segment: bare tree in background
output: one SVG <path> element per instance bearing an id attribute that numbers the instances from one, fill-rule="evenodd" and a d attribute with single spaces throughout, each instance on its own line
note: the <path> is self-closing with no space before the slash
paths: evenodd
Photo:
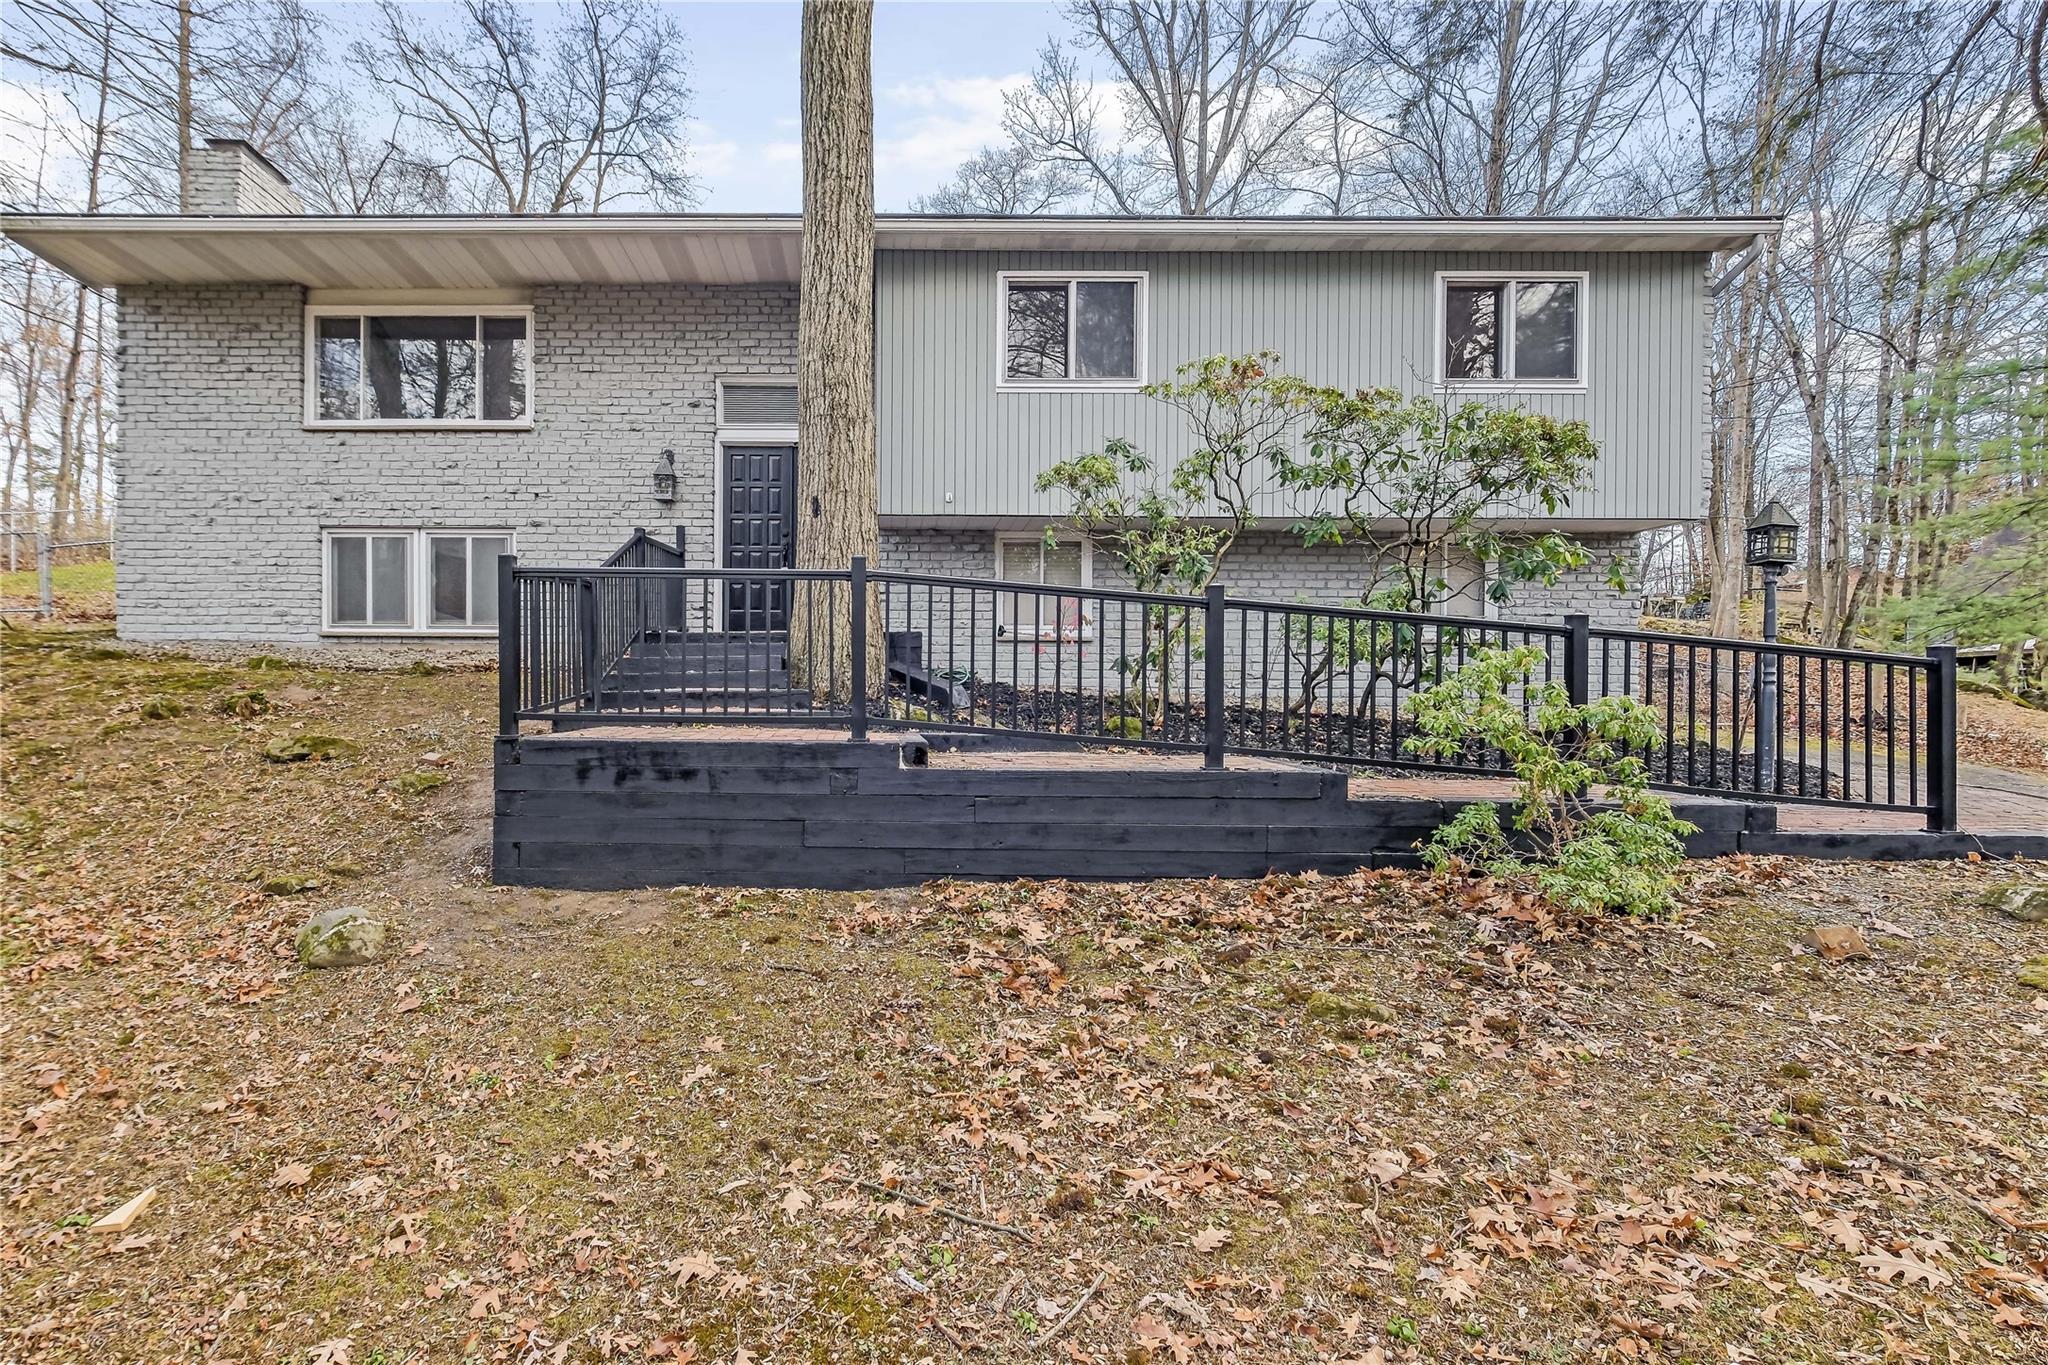
<path id="1" fill-rule="evenodd" d="M 288 157 L 280 162 L 309 209 L 315 212 L 388 215 L 448 211 L 452 201 L 447 164 L 417 151 L 403 118 L 388 135 L 371 131 L 359 113 L 338 97 L 320 110 L 303 131 Z"/>
<path id="2" fill-rule="evenodd" d="M 684 134 L 690 94 L 685 78 L 683 34 L 650 0 L 580 0 L 551 41 L 543 41 L 526 10 L 508 0 L 463 0 L 453 27 L 431 26 L 394 0 L 383 0 L 379 32 L 351 47 L 351 59 L 360 74 L 384 91 L 400 114 L 444 155 L 451 196 L 461 208 L 516 213 L 600 212 L 621 199 L 640 199 L 662 207 L 684 207 L 694 200 L 694 185 L 684 166 Z"/>
<path id="3" fill-rule="evenodd" d="M 11 23 L 0 45 L 0 57 L 66 90 L 79 110 L 93 102 L 93 90 L 105 89 L 114 129 L 104 149 L 102 202 L 108 207 L 157 209 L 184 204 L 191 189 L 191 151 L 203 133 L 244 137 L 270 157 L 285 162 L 316 101 L 317 19 L 299 0 L 178 0 L 93 3 L 88 0 L 9 0 Z"/>
<path id="4" fill-rule="evenodd" d="M 802 444 L 797 467 L 796 565 L 844 570 L 854 555 L 874 557 L 878 548 L 878 479 L 873 367 L 874 211 L 873 97 L 871 68 L 872 6 L 867 0 L 806 0 L 803 11 L 801 74 L 803 208 L 798 335 L 798 403 Z M 850 637 L 805 611 L 790 611 L 790 660 L 809 675 L 795 679 L 822 700 L 851 679 Z M 883 678 L 882 631 L 868 631 L 867 677 L 877 689 Z M 851 604 L 873 618 L 872 600 Z"/>
<path id="5" fill-rule="evenodd" d="M 1313 11 L 1309 0 L 1247 0 L 1214 4 L 1201 0 L 1081 0 L 1068 10 L 1077 32 L 1070 48 L 1053 41 L 1044 50 L 1030 86 L 1009 96 L 1004 126 L 1022 155 L 1070 174 L 1096 204 L 1120 213 L 1168 213 L 1193 216 L 1258 213 L 1285 201 L 1289 150 L 1299 128 L 1317 104 L 1317 93 L 1302 43 Z M 1115 72 L 1116 84 L 1107 94 L 1082 70 L 1081 56 L 1099 57 Z"/>
<path id="6" fill-rule="evenodd" d="M 1623 4 L 1580 4 L 1557 0 L 1346 0 L 1334 38 L 1361 74 L 1354 116 L 1374 122 L 1385 139 L 1371 172 L 1382 198 L 1421 214 L 1558 214 L 1602 207 L 1614 197 L 1645 118 L 1657 111 L 1670 54 L 1692 7 L 1652 0 Z"/>
<path id="7" fill-rule="evenodd" d="M 998 148 L 985 148 L 960 165 L 950 183 L 910 202 L 912 213 L 954 214 L 1025 215 L 1052 212 L 1084 191 L 1087 181 L 1066 164 L 1041 161 L 1024 148 L 1014 145 Z"/>

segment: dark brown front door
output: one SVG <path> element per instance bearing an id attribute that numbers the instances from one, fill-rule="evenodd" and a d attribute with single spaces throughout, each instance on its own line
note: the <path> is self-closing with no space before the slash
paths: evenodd
<path id="1" fill-rule="evenodd" d="M 790 445 L 724 446 L 725 568 L 775 570 L 794 566 L 796 446 Z M 784 580 L 742 580 L 727 585 L 728 631 L 776 631 L 786 628 L 787 592 Z"/>

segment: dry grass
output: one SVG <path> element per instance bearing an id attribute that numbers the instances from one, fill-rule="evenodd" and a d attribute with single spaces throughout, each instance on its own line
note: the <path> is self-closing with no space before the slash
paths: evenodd
<path id="1" fill-rule="evenodd" d="M 115 593 L 115 566 L 111 560 L 93 560 L 77 563 L 55 564 L 52 573 L 53 607 L 59 619 L 76 622 L 113 620 Z M 39 601 L 39 587 L 34 567 L 0 573 L 0 605 L 12 609 L 35 608 Z"/>
<path id="2" fill-rule="evenodd" d="M 2048 939 L 1975 903 L 2010 868 L 1752 864 L 1703 867 L 1682 923 L 1566 932 L 1511 895 L 1450 893 L 1407 876 L 1227 883 L 944 885 L 877 895 L 689 891 L 562 895 L 485 885 L 491 677 L 251 668 L 123 657 L 89 631 L 8 636 L 0 1071 L 0 1359 L 377 1361 L 1050 1359 L 1989 1360 L 2048 1356 L 2048 1006 L 2013 975 Z M 397 951 L 371 968 L 304 974 L 289 958 L 289 932 L 310 910 L 346 902 L 389 916 Z M 268 764 L 264 743 L 297 729 L 356 740 L 359 755 L 323 764 Z M 1797 943 L 1808 926 L 1855 922 L 1876 945 L 1868 961 L 1826 963 Z M 150 1184 L 162 1195 L 125 1238 L 80 1227 Z M 878 1195 L 853 1181 L 889 1184 L 1014 1234 Z M 394 785 L 409 772 L 451 772 L 442 789 L 408 796 Z M 1100 1276 L 1100 1288 L 1048 1349 L 1040 1339 Z"/>

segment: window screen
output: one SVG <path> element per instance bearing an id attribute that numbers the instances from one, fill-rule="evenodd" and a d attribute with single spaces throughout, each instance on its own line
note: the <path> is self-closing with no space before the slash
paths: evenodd
<path id="1" fill-rule="evenodd" d="M 1525 379 L 1573 379 L 1577 377 L 1577 339 L 1578 285 L 1572 281 L 1545 281 L 1518 285 L 1516 297 L 1515 377 Z"/>
<path id="2" fill-rule="evenodd" d="M 1082 378 L 1135 378 L 1136 374 L 1136 284 L 1132 281 L 1100 281 L 1086 280 L 1077 282 L 1075 335 L 1076 375 Z"/>
<path id="3" fill-rule="evenodd" d="M 393 632 L 490 630 L 498 619 L 497 559 L 513 548 L 510 532 L 443 532 L 412 530 L 334 532 L 327 536 L 328 628 Z"/>
<path id="4" fill-rule="evenodd" d="M 1083 599 L 1050 592 L 999 593 L 999 633 L 1036 639 L 1072 641 L 1092 638 L 1092 620 Z M 1086 549 L 1080 541 L 1065 540 L 1048 547 L 1041 539 L 999 539 L 997 577 L 1009 583 L 1032 584 L 1054 589 L 1083 587 L 1086 570 Z"/>
<path id="5" fill-rule="evenodd" d="M 333 537 L 329 543 L 330 567 L 330 624 L 345 627 L 406 629 L 411 627 L 410 534 L 364 534 Z"/>

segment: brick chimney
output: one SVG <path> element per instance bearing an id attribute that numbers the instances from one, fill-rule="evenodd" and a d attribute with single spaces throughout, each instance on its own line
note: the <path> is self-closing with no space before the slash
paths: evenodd
<path id="1" fill-rule="evenodd" d="M 289 182 L 251 143 L 241 139 L 208 137 L 203 147 L 192 150 L 190 185 L 181 209 L 185 214 L 212 215 L 267 215 L 304 213 L 304 204 Z"/>

